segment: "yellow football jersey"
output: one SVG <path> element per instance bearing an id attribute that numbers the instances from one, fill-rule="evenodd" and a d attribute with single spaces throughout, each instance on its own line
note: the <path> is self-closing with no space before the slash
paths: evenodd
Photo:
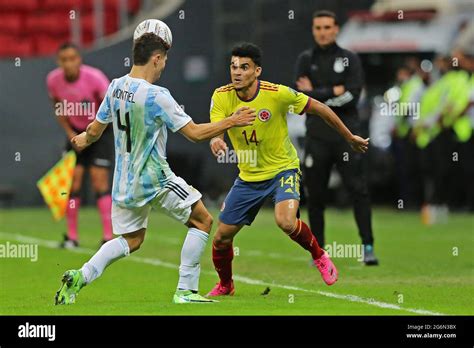
<path id="1" fill-rule="evenodd" d="M 286 86 L 258 80 L 258 87 L 254 97 L 246 101 L 240 99 L 232 84 L 221 87 L 214 91 L 211 102 L 210 115 L 211 122 L 217 122 L 231 115 L 240 107 L 247 106 L 256 110 L 257 118 L 252 126 L 230 128 L 228 132 L 231 142 L 238 158 L 239 176 L 243 181 L 256 182 L 271 179 L 283 170 L 299 168 L 299 161 L 296 150 L 291 142 L 289 137 L 286 116 L 288 112 L 298 114 L 302 114 L 308 106 L 310 101 L 309 97 Z M 252 160 L 256 155 L 256 161 Z"/>

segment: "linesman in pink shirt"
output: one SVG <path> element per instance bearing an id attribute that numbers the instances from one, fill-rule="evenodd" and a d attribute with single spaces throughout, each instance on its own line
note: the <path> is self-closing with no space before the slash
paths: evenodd
<path id="1" fill-rule="evenodd" d="M 86 130 L 87 125 L 94 120 L 97 110 L 105 95 L 110 82 L 106 76 L 99 70 L 88 65 L 82 64 L 82 59 L 78 47 L 71 43 L 65 43 L 59 47 L 57 54 L 57 61 L 58 67 L 49 73 L 46 80 L 49 95 L 53 102 L 56 118 L 67 136 L 66 151 L 73 149 L 77 156 L 77 162 L 74 172 L 69 204 L 66 211 L 67 233 L 60 247 L 73 248 L 78 247 L 78 214 L 81 202 L 80 195 L 85 170 L 88 169 L 93 190 L 97 198 L 97 205 L 103 225 L 103 238 L 102 243 L 112 239 L 111 212 L 111 201 L 109 177 L 109 172 L 113 165 L 114 150 L 113 137 L 113 130 L 108 127 L 99 141 L 82 151 L 78 150 L 70 143 L 70 139 Z"/>

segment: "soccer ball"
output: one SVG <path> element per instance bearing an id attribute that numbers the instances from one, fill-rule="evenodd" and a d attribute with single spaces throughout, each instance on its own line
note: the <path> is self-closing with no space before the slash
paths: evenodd
<path id="1" fill-rule="evenodd" d="M 172 42 L 172 34 L 170 29 L 167 24 L 160 20 L 154 19 L 147 19 L 139 24 L 136 28 L 134 32 L 133 41 L 137 40 L 142 34 L 150 32 L 157 35 L 171 48 Z"/>

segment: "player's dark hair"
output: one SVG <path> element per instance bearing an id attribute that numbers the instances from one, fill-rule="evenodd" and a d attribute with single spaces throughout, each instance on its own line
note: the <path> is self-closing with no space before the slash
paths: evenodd
<path id="1" fill-rule="evenodd" d="M 80 51 L 79 47 L 75 44 L 71 42 L 64 42 L 58 47 L 57 52 L 58 53 L 65 49 L 72 48 L 79 52 L 81 52 Z"/>
<path id="2" fill-rule="evenodd" d="M 169 47 L 158 35 L 151 33 L 145 33 L 136 40 L 135 41 L 133 47 L 133 61 L 135 65 L 145 65 L 149 60 L 152 55 L 157 51 L 161 53 L 166 54 Z"/>
<path id="3" fill-rule="evenodd" d="M 252 43 L 245 42 L 237 45 L 232 48 L 232 53 L 231 51 L 232 56 L 249 58 L 253 61 L 255 65 L 260 66 L 261 66 L 262 60 L 262 52 L 260 48 L 256 45 Z"/>
<path id="4" fill-rule="evenodd" d="M 318 10 L 313 13 L 313 18 L 328 17 L 333 18 L 335 25 L 339 25 L 336 14 L 334 12 L 327 10 Z"/>

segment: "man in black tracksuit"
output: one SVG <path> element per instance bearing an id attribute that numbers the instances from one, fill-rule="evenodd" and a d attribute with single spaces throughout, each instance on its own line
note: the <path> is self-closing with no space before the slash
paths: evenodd
<path id="1" fill-rule="evenodd" d="M 329 126 L 320 117 L 307 117 L 306 124 L 307 132 L 305 149 L 304 172 L 304 180 L 308 193 L 309 217 L 311 228 L 320 245 L 325 245 L 324 234 L 324 214 L 326 193 L 331 169 L 335 164 L 352 199 L 355 218 L 364 247 L 364 262 L 368 265 L 375 265 L 379 263 L 373 252 L 373 239 L 371 223 L 371 212 L 368 188 L 366 161 L 361 154 L 354 152 L 346 142 Z M 339 29 L 335 14 L 329 11 L 318 11 L 313 14 L 313 34 L 316 43 L 314 47 L 301 53 L 296 63 L 296 88 L 308 95 L 330 106 L 352 132 L 360 134 L 360 124 L 356 107 L 363 84 L 363 73 L 360 61 L 356 54 L 337 45 L 335 41 Z"/>

